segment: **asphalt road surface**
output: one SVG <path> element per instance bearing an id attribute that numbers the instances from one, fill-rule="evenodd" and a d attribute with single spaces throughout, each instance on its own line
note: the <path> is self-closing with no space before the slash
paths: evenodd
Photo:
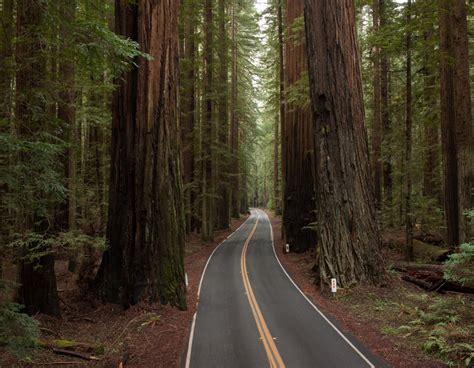
<path id="1" fill-rule="evenodd" d="M 309 301 L 288 276 L 278 260 L 274 251 L 271 225 L 267 216 L 262 210 L 252 209 L 250 218 L 220 245 L 211 256 L 204 271 L 199 290 L 199 300 L 198 307 L 193 323 L 184 368 L 273 367 L 288 367 L 303 368 L 307 367 L 336 368 L 381 367 L 385 366 L 352 337 L 344 335 L 337 327 L 335 322 L 328 319 Z"/>

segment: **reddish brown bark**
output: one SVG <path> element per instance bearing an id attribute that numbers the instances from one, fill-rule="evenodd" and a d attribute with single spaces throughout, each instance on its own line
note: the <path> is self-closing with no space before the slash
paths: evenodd
<path id="1" fill-rule="evenodd" d="M 182 309 L 186 308 L 184 273 L 184 216 L 181 195 L 182 191 L 179 150 L 178 81 L 178 1 L 166 0 L 158 2 L 151 0 L 141 0 L 135 3 L 125 0 L 116 0 L 116 32 L 138 42 L 142 51 L 152 55 L 152 61 L 142 57 L 137 60 L 138 65 L 122 76 L 118 90 L 114 93 L 113 114 L 111 176 L 107 236 L 109 247 L 104 254 L 97 278 L 98 291 L 104 301 L 117 302 L 126 307 L 144 299 L 175 305 Z"/>
<path id="2" fill-rule="evenodd" d="M 336 278 L 344 288 L 359 282 L 379 283 L 385 273 L 380 250 L 380 237 L 376 217 L 373 193 L 370 188 L 371 179 L 369 169 L 368 148 L 365 128 L 361 79 L 356 34 L 354 1 L 331 1 L 305 0 L 305 17 L 311 97 L 314 122 L 317 183 L 316 181 L 316 200 L 318 228 L 318 273 L 321 285 L 328 284 L 331 278 Z"/>
<path id="3" fill-rule="evenodd" d="M 472 233 L 472 225 L 463 215 L 463 211 L 473 207 L 474 164 L 470 85 L 469 72 L 469 55 L 467 25 L 467 9 L 465 0 L 439 0 L 439 14 L 441 65 L 441 117 L 444 170 L 444 192 L 445 214 L 447 229 L 447 244 L 453 247 L 469 238 Z"/>

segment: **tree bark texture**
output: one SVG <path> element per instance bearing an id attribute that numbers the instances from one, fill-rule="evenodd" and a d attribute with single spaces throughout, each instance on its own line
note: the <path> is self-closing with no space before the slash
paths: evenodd
<path id="1" fill-rule="evenodd" d="M 439 19 L 441 60 L 440 64 L 441 74 L 441 114 L 444 178 L 444 190 L 445 216 L 447 228 L 447 244 L 452 248 L 472 237 L 472 224 L 463 216 L 464 211 L 473 207 L 474 160 L 473 149 L 473 135 L 469 71 L 469 56 L 467 22 L 467 8 L 465 0 L 439 0 Z"/>
<path id="2" fill-rule="evenodd" d="M 178 32 L 178 1 L 170 0 L 157 1 L 151 0 L 140 0 L 133 3 L 127 0 L 116 0 L 116 32 L 138 42 L 142 51 L 151 55 L 152 59 L 139 58 L 136 65 L 122 76 L 119 87 L 114 94 L 113 105 L 112 151 L 109 208 L 109 218 L 107 228 L 109 247 L 104 254 L 97 278 L 98 291 L 104 301 L 119 303 L 126 307 L 146 298 L 153 303 L 158 299 L 164 304 L 168 303 L 186 309 L 184 266 L 184 231 L 185 227 L 180 166 L 179 145 L 178 87 L 179 83 L 178 62 L 179 47 Z"/>
<path id="3" fill-rule="evenodd" d="M 336 278 L 343 288 L 358 282 L 379 283 L 384 275 L 384 266 L 380 251 L 380 240 L 370 176 L 367 138 L 364 123 L 363 99 L 355 23 L 354 0 L 321 1 L 315 0 L 305 0 L 306 34 L 312 107 L 315 134 L 316 172 L 316 196 L 319 252 L 318 259 L 318 272 L 321 285 L 328 284 L 331 278 Z"/>
<path id="4" fill-rule="evenodd" d="M 316 247 L 316 233 L 306 227 L 315 221 L 314 208 L 314 178 L 313 174 L 314 158 L 313 127 L 309 109 L 297 106 L 293 103 L 285 103 L 284 129 L 281 130 L 285 135 L 282 142 L 282 148 L 285 165 L 283 174 L 284 188 L 283 223 L 286 241 L 290 246 L 290 251 L 301 252 Z M 304 39 L 304 35 L 290 32 L 286 41 L 285 56 L 286 78 L 286 90 L 300 79 L 307 70 L 306 44 L 300 40 Z M 296 18 L 303 16 L 304 0 L 288 0 L 286 10 L 286 25 L 289 30 Z"/>

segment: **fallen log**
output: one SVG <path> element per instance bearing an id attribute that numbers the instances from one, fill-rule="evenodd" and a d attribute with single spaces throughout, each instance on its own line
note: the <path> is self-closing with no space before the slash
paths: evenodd
<path id="1" fill-rule="evenodd" d="M 78 358 L 89 361 L 92 360 L 96 361 L 101 360 L 95 356 L 83 354 L 75 351 L 61 349 L 53 348 L 53 352 L 56 354 L 69 356 Z"/>
<path id="2" fill-rule="evenodd" d="M 418 286 L 427 291 L 433 292 L 444 293 L 447 291 L 452 291 L 460 293 L 470 294 L 474 294 L 474 287 L 466 286 L 459 283 L 449 281 L 442 278 L 430 278 L 432 279 L 425 278 L 425 279 L 417 277 L 414 275 L 407 274 L 402 276 L 402 280 L 412 283 Z"/>
<path id="3" fill-rule="evenodd" d="M 424 243 L 431 244 L 436 246 L 440 246 L 444 244 L 444 240 L 442 236 L 438 234 L 434 234 L 428 233 L 421 231 L 415 231 L 413 237 L 413 239 L 415 239 Z"/>
<path id="4" fill-rule="evenodd" d="M 402 278 L 402 280 L 412 283 L 420 287 L 425 290 L 429 290 L 431 286 L 431 284 L 430 283 L 412 276 L 407 275 L 403 275 Z"/>
<path id="5" fill-rule="evenodd" d="M 434 264 L 419 264 L 407 262 L 398 262 L 393 264 L 390 268 L 396 271 L 402 272 L 417 271 L 428 271 L 433 272 L 441 276 L 443 275 L 443 267 L 442 265 Z"/>

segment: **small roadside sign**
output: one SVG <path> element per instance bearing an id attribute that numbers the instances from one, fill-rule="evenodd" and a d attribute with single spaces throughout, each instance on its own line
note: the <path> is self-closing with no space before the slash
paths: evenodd
<path id="1" fill-rule="evenodd" d="M 337 291 L 337 283 L 336 278 L 332 278 L 331 281 L 331 291 L 332 293 L 336 293 Z"/>
<path id="2" fill-rule="evenodd" d="M 290 247 L 288 243 L 285 245 L 285 252 L 288 253 L 289 253 L 290 249 Z"/>

